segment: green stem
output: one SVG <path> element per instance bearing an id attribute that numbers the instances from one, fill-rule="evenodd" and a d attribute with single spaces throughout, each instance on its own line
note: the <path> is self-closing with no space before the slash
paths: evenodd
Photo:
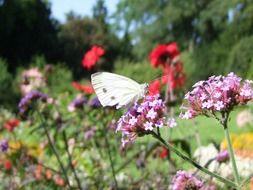
<path id="1" fill-rule="evenodd" d="M 107 136 L 106 132 L 104 133 L 105 137 L 106 147 L 107 149 L 110 162 L 110 164 L 111 168 L 114 181 L 115 185 L 115 189 L 117 190 L 118 188 L 118 186 L 116 178 L 116 173 L 114 167 L 112 158 L 111 153 L 110 147 Z"/>
<path id="2" fill-rule="evenodd" d="M 78 186 L 79 190 L 83 190 L 82 189 L 81 183 L 77 174 L 74 166 L 73 165 L 72 160 L 72 156 L 69 150 L 69 148 L 67 138 L 66 133 L 67 132 L 63 131 L 63 137 L 65 145 L 65 148 L 68 156 L 69 164 L 74 175 L 76 182 Z"/>
<path id="3" fill-rule="evenodd" d="M 61 169 L 67 183 L 67 184 L 71 190 L 71 187 L 68 176 L 67 177 L 67 173 L 64 167 L 62 161 L 61 163 L 60 157 L 56 149 L 56 148 L 53 143 L 50 136 L 48 131 L 45 125 L 43 124 L 47 124 L 46 123 L 40 113 L 38 113 L 42 124 L 42 128 L 43 128 L 49 142 L 49 146 L 50 145 L 52 149 L 54 154 L 56 157 Z"/>
<path id="4" fill-rule="evenodd" d="M 252 172 L 249 176 L 242 181 L 240 186 L 241 186 L 245 184 L 252 178 L 253 178 L 253 174 Z"/>
<path id="5" fill-rule="evenodd" d="M 236 182 L 238 185 L 239 186 L 240 184 L 240 178 L 237 167 L 234 155 L 233 147 L 232 146 L 231 139 L 229 133 L 228 128 L 226 123 L 224 123 L 224 129 L 225 135 L 228 145 L 229 152 L 230 158 L 232 165 L 234 175 Z M 238 190 L 240 190 L 240 188 L 241 187 L 237 187 Z"/>
<path id="6" fill-rule="evenodd" d="M 181 158 L 189 163 L 203 172 L 215 178 L 221 182 L 236 188 L 238 187 L 238 185 L 232 181 L 226 179 L 219 175 L 214 173 L 203 167 L 194 161 L 184 154 L 182 153 L 172 145 L 171 144 L 166 142 L 161 136 L 159 136 L 154 132 L 152 132 L 152 135 L 163 144 L 170 150 L 174 152 L 176 154 Z"/>

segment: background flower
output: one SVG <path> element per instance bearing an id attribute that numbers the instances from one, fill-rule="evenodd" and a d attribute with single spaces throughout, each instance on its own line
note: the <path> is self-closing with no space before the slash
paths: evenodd
<path id="1" fill-rule="evenodd" d="M 72 87 L 76 89 L 76 90 L 80 90 L 79 91 L 84 93 L 87 94 L 93 94 L 94 92 L 94 90 L 91 84 L 83 85 L 77 82 L 72 82 Z"/>
<path id="2" fill-rule="evenodd" d="M 198 190 L 202 188 L 204 184 L 201 180 L 197 179 L 194 175 L 185 171 L 178 171 L 174 177 L 173 176 L 172 183 L 172 190 L 182 190 L 191 189 Z"/>
<path id="3" fill-rule="evenodd" d="M 160 93 L 161 84 L 159 80 L 154 80 L 153 82 L 149 84 L 149 90 L 148 88 L 149 95 L 155 95 Z"/>
<path id="4" fill-rule="evenodd" d="M 30 92 L 46 85 L 46 80 L 42 73 L 42 72 L 39 71 L 39 69 L 35 67 L 36 68 L 33 68 L 26 70 L 22 72 L 22 82 L 20 86 L 21 92 L 24 95 Z"/>
<path id="5" fill-rule="evenodd" d="M 20 113 L 24 113 L 28 108 L 32 102 L 32 101 L 37 100 L 45 101 L 49 98 L 48 97 L 47 95 L 42 93 L 43 92 L 36 91 L 32 91 L 28 93 L 20 100 L 20 101 L 18 105 L 18 106 Z"/>
<path id="6" fill-rule="evenodd" d="M 100 57 L 105 54 L 105 50 L 102 48 L 98 46 L 93 46 L 84 56 L 82 62 L 83 67 L 89 70 L 95 65 Z"/>
<path id="7" fill-rule="evenodd" d="M 169 44 L 162 44 L 158 45 L 155 49 L 153 49 L 149 56 L 150 61 L 151 65 L 155 67 L 162 66 L 163 76 L 161 80 L 160 84 L 167 85 L 173 90 L 177 88 L 182 88 L 185 84 L 186 80 L 186 76 L 183 70 L 182 62 L 179 59 L 180 53 L 178 49 L 177 44 L 176 42 L 173 42 Z M 160 89 L 161 86 L 158 86 L 158 80 L 157 80 L 152 83 L 150 88 L 153 95 L 156 91 L 156 90 Z M 153 93 L 152 90 L 155 90 L 155 92 Z"/>
<path id="8" fill-rule="evenodd" d="M 18 128 L 18 126 L 20 122 L 21 121 L 15 118 L 11 119 L 10 119 L 6 121 L 5 120 L 3 127 L 4 125 L 4 128 L 10 132 L 12 132 L 17 126 Z"/>

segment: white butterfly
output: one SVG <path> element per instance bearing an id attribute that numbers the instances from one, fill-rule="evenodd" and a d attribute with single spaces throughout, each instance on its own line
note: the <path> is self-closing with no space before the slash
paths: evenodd
<path id="1" fill-rule="evenodd" d="M 97 96 L 102 106 L 112 106 L 116 105 L 116 109 L 118 109 L 122 107 L 129 107 L 141 98 L 146 94 L 148 87 L 148 83 L 140 84 L 133 80 L 129 78 L 119 75 L 111 73 L 105 72 L 98 72 L 91 75 L 91 82 Z"/>

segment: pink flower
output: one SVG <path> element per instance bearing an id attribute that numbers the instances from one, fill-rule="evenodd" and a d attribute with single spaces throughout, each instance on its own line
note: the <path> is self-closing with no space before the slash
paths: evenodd
<path id="1" fill-rule="evenodd" d="M 152 131 L 153 129 L 153 123 L 151 122 L 146 121 L 148 122 L 144 123 L 144 128 L 145 130 L 149 130 Z"/>
<path id="2" fill-rule="evenodd" d="M 228 112 L 232 110 L 234 106 L 239 105 L 245 104 L 249 101 L 253 99 L 253 93 L 252 82 L 248 80 L 242 82 L 242 79 L 233 73 L 230 73 L 226 76 L 213 76 L 209 77 L 209 79 L 205 81 L 201 81 L 193 85 L 193 90 L 187 93 L 184 99 L 186 100 L 185 104 L 180 108 L 185 111 L 181 113 L 181 117 L 185 119 L 190 119 L 196 116 L 201 114 L 211 116 L 216 112 Z"/>
<path id="3" fill-rule="evenodd" d="M 154 95 L 156 96 L 146 96 L 143 101 L 142 103 L 136 103 L 133 108 L 129 109 L 127 113 L 126 113 L 119 119 L 116 131 L 120 131 L 122 134 L 122 146 L 134 140 L 136 137 L 145 135 L 146 134 L 150 134 L 153 129 L 155 128 L 159 128 L 167 124 L 165 124 L 164 112 L 165 106 L 163 102 L 159 97 L 159 95 Z"/>
<path id="4" fill-rule="evenodd" d="M 147 118 L 154 119 L 157 115 L 157 113 L 153 110 L 155 109 L 150 109 L 152 110 L 149 110 L 147 114 Z"/>
<path id="5" fill-rule="evenodd" d="M 220 152 L 216 157 L 215 159 L 219 162 L 227 162 L 225 161 L 229 160 L 229 154 L 228 150 L 223 150 L 225 151 Z"/>
<path id="6" fill-rule="evenodd" d="M 173 128 L 177 126 L 176 120 L 173 118 L 169 118 L 167 121 L 167 125 L 171 128 Z"/>
<path id="7" fill-rule="evenodd" d="M 172 190 L 183 190 L 190 189 L 199 190 L 204 186 L 203 182 L 198 179 L 192 174 L 185 171 L 177 171 L 176 175 L 173 177 L 172 182 Z"/>
<path id="8" fill-rule="evenodd" d="M 38 68 L 33 68 L 26 70 L 22 72 L 22 82 L 20 86 L 21 91 L 22 95 L 25 95 L 30 92 L 46 85 L 46 80 L 43 75 L 39 70 Z"/>
<path id="9" fill-rule="evenodd" d="M 82 62 L 83 67 L 88 69 L 89 70 L 95 65 L 100 57 L 105 54 L 105 50 L 102 48 L 98 46 L 93 46 L 84 56 Z"/>

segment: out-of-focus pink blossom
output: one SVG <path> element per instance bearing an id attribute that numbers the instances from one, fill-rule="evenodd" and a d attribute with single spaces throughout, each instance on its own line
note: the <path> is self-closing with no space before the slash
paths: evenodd
<path id="1" fill-rule="evenodd" d="M 173 177 L 172 182 L 172 190 L 184 190 L 189 189 L 200 190 L 204 185 L 202 181 L 198 179 L 193 175 L 192 174 L 185 171 L 177 171 L 176 175 Z"/>
<path id="2" fill-rule="evenodd" d="M 68 150 L 71 154 L 72 153 L 75 145 L 75 139 L 74 138 L 70 138 L 67 143 L 68 145 Z"/>
<path id="3" fill-rule="evenodd" d="M 44 87 L 46 84 L 46 80 L 43 75 L 39 70 L 38 68 L 31 68 L 31 69 L 23 71 L 22 76 L 22 82 L 20 86 L 21 91 L 22 95 L 24 95 L 34 90 L 36 90 L 41 87 Z"/>
<path id="4" fill-rule="evenodd" d="M 239 112 L 236 118 L 236 120 L 237 126 L 241 128 L 242 127 L 249 125 L 253 123 L 253 115 L 250 110 L 245 110 L 240 112 Z"/>
<path id="5" fill-rule="evenodd" d="M 219 162 L 224 162 L 228 160 L 229 160 L 229 154 L 228 150 L 223 150 L 225 151 L 220 152 L 216 157 L 215 159 Z"/>
<path id="6" fill-rule="evenodd" d="M 167 121 L 167 125 L 171 128 L 173 128 L 177 126 L 176 120 L 173 118 L 169 118 Z"/>
<path id="7" fill-rule="evenodd" d="M 96 129 L 95 127 L 91 127 L 86 130 L 85 131 L 84 136 L 85 140 L 89 140 L 90 139 L 95 135 Z"/>

